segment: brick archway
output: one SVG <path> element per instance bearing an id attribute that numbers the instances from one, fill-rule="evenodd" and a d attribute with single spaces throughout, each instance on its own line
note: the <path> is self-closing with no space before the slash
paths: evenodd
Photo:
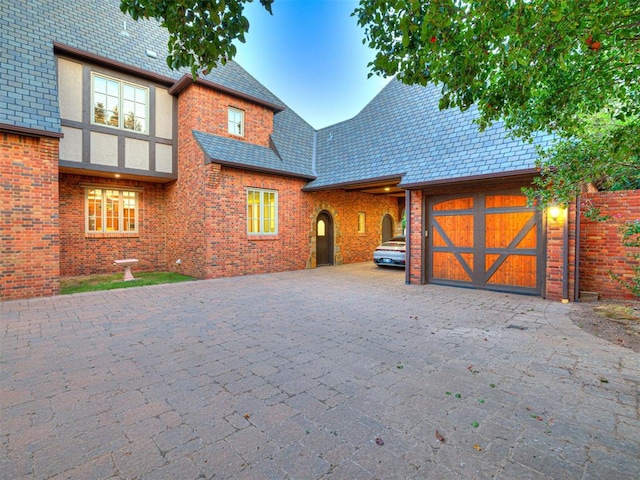
<path id="1" fill-rule="evenodd" d="M 309 232 L 309 241 L 310 249 L 307 264 L 307 268 L 316 268 L 316 254 L 317 250 L 316 229 L 316 222 L 318 217 L 321 212 L 325 211 L 329 213 L 333 220 L 333 232 L 334 260 L 333 265 L 339 265 L 343 264 L 342 247 L 342 242 L 341 219 L 337 210 L 332 206 L 325 202 L 321 202 L 315 206 L 311 216 L 311 222 Z"/>

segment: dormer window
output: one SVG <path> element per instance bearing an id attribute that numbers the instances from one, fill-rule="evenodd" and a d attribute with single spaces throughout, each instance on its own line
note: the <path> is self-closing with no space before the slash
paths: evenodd
<path id="1" fill-rule="evenodd" d="M 92 123 L 143 133 L 148 133 L 148 89 L 144 87 L 101 75 L 92 74 L 92 92 L 93 100 Z"/>
<path id="2" fill-rule="evenodd" d="M 244 111 L 231 107 L 229 107 L 228 112 L 228 133 L 239 136 L 244 136 Z"/>

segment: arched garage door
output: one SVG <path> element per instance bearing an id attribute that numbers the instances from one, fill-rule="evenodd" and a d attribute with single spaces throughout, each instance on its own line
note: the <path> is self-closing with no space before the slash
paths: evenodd
<path id="1" fill-rule="evenodd" d="M 541 215 L 538 209 L 527 206 L 526 199 L 519 190 L 510 192 L 471 193 L 467 194 L 435 196 L 429 198 L 428 239 L 428 278 L 430 283 L 465 286 L 518 293 L 541 294 L 544 264 Z"/>

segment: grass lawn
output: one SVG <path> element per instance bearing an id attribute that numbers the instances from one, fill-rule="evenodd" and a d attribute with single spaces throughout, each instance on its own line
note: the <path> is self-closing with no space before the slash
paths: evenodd
<path id="1" fill-rule="evenodd" d="M 172 272 L 134 272 L 135 280 L 125 282 L 123 279 L 123 272 L 115 274 L 93 275 L 89 276 L 61 278 L 61 287 L 60 294 L 68 294 L 133 287 L 169 283 L 175 283 L 196 280 L 195 278 Z"/>

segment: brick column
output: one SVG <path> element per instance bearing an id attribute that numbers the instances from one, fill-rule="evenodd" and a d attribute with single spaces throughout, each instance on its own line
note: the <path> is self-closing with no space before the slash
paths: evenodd
<path id="1" fill-rule="evenodd" d="M 59 292 L 59 200 L 58 177 L 58 152 L 59 140 L 55 138 L 24 136 L 2 132 L 0 136 L 0 175 L 2 188 L 0 188 L 0 236 L 2 240 L 0 251 L 0 300 L 8 300 L 55 295 Z"/>

